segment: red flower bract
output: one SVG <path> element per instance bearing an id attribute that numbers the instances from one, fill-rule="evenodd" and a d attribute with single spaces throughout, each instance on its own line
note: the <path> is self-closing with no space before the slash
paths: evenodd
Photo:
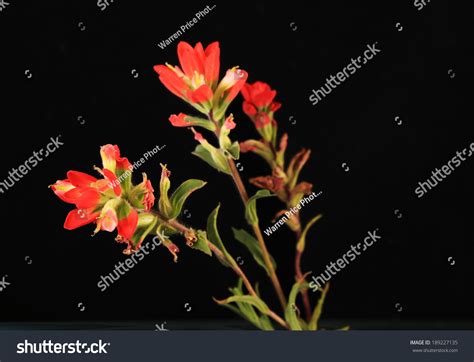
<path id="1" fill-rule="evenodd" d="M 220 55 L 219 42 L 211 43 L 205 50 L 200 42 L 194 48 L 189 44 L 185 42 L 180 42 L 177 49 L 180 66 L 162 65 L 155 65 L 154 69 L 158 74 L 161 81 L 166 88 L 174 94 L 189 103 L 199 111 L 207 115 L 212 111 L 215 119 L 219 119 L 224 116 L 225 111 L 227 107 L 240 91 L 245 83 L 247 78 L 247 72 L 236 67 L 229 69 L 223 79 L 219 83 Z M 184 126 L 182 121 L 178 127 Z"/>
<path id="2" fill-rule="evenodd" d="M 183 113 L 179 113 L 178 115 L 172 114 L 169 118 L 170 123 L 175 127 L 189 127 L 190 125 L 191 124 L 184 119 L 188 116 L 187 115 Z"/>
<path id="3" fill-rule="evenodd" d="M 260 81 L 258 81 L 252 84 L 247 83 L 242 89 L 242 94 L 245 100 L 245 104 L 250 105 L 260 110 L 270 111 L 275 111 L 281 106 L 280 103 L 272 102 L 276 95 L 276 91 L 271 89 L 270 85 Z"/>
<path id="4" fill-rule="evenodd" d="M 77 171 L 67 171 L 67 179 L 58 181 L 50 187 L 61 200 L 75 205 L 76 209 L 70 211 L 64 224 L 65 229 L 71 230 L 95 222 L 97 226 L 95 232 L 100 230 L 111 231 L 117 229 L 120 239 L 127 242 L 134 236 L 138 222 L 138 211 L 130 205 L 135 204 L 140 209 L 148 211 L 153 205 L 155 200 L 151 183 L 145 178 L 143 185 L 143 192 L 138 193 L 139 199 L 130 198 L 129 191 L 131 187 L 130 183 L 124 181 L 130 174 L 124 175 L 125 172 L 131 172 L 131 165 L 127 158 L 121 157 L 118 146 L 109 144 L 101 147 L 100 152 L 102 159 L 103 169 L 95 168 L 104 178 L 98 179 L 85 173 Z M 127 199 L 123 198 L 123 194 L 128 195 Z"/>
<path id="5" fill-rule="evenodd" d="M 166 65 L 155 65 L 154 69 L 158 74 L 161 81 L 172 93 L 192 104 L 203 104 L 211 101 L 213 96 L 213 91 L 216 85 L 219 76 L 220 58 L 219 42 L 215 42 L 207 46 L 205 51 L 201 43 L 197 43 L 194 48 L 189 44 L 181 41 L 178 45 L 178 56 L 181 67 Z"/>

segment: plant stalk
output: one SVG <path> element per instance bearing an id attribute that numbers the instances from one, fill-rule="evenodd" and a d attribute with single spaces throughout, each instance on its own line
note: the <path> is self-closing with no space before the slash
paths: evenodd
<path id="1" fill-rule="evenodd" d="M 270 257 L 269 253 L 264 240 L 263 235 L 258 224 L 253 226 L 253 230 L 259 244 L 260 249 L 264 258 L 264 262 L 269 272 L 271 281 L 277 295 L 282 308 L 285 311 L 287 304 L 286 298 L 272 263 Z M 231 173 L 234 182 L 244 205 L 246 207 L 249 199 L 247 191 L 238 171 L 232 158 L 228 157 L 228 163 Z M 220 135 L 221 129 L 219 123 L 213 118 L 212 113 L 208 115 L 209 120 L 215 124 L 216 128 L 215 134 L 218 140 Z"/>
<path id="2" fill-rule="evenodd" d="M 227 262 L 236 274 L 242 279 L 244 284 L 250 295 L 254 296 L 259 298 L 255 290 L 246 275 L 240 267 L 235 262 L 227 260 L 226 258 L 219 248 L 209 241 L 208 240 L 208 245 L 212 252 L 220 259 Z M 188 235 L 192 233 L 192 229 L 191 229 L 180 223 L 176 220 L 168 220 L 162 216 L 158 213 L 154 213 L 162 222 L 166 223 L 183 234 Z M 269 310 L 267 315 L 274 320 L 279 324 L 286 329 L 290 329 L 289 325 L 279 316 L 273 311 Z"/>

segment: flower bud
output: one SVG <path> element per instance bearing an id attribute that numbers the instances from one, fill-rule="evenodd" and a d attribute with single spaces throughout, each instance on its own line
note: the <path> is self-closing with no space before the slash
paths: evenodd
<path id="1" fill-rule="evenodd" d="M 165 217 L 169 217 L 172 213 L 172 206 L 168 196 L 168 192 L 170 188 L 170 182 L 169 175 L 170 177 L 170 172 L 165 165 L 161 164 L 162 170 L 160 182 L 160 195 L 158 205 L 160 211 Z"/>

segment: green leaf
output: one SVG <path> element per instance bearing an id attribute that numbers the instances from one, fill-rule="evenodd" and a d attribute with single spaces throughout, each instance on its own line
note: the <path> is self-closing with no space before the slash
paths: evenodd
<path id="1" fill-rule="evenodd" d="M 262 330 L 269 331 L 273 331 L 274 329 L 273 325 L 270 319 L 267 315 L 261 315 L 260 318 L 260 327 Z"/>
<path id="2" fill-rule="evenodd" d="M 253 236 L 246 231 L 242 229 L 238 229 L 232 228 L 235 239 L 245 245 L 257 263 L 258 264 L 267 271 L 268 275 L 271 273 L 269 272 L 264 261 L 263 255 L 259 247 L 258 242 Z M 276 263 L 272 256 L 270 256 L 271 261 L 273 265 L 274 269 L 276 269 Z"/>
<path id="3" fill-rule="evenodd" d="M 127 201 L 123 199 L 113 199 L 108 201 L 108 203 L 112 204 L 113 202 L 115 205 L 115 209 L 117 216 L 118 221 L 122 220 L 126 218 L 131 214 L 132 208 L 128 202 L 129 201 Z"/>
<path id="4" fill-rule="evenodd" d="M 223 304 L 222 306 L 229 309 L 238 315 L 243 319 L 248 320 L 247 316 L 237 307 L 233 305 L 229 304 Z M 258 326 L 257 327 L 258 329 Z"/>
<path id="5" fill-rule="evenodd" d="M 210 120 L 192 116 L 186 116 L 185 119 L 186 122 L 189 123 L 189 126 L 197 126 L 202 127 L 212 132 L 216 131 L 216 127 L 214 123 L 210 121 Z"/>
<path id="6" fill-rule="evenodd" d="M 264 314 L 260 316 L 260 329 L 270 331 L 270 330 L 274 330 L 274 328 L 270 318 L 265 314 Z M 259 298 L 261 298 L 258 282 L 255 286 L 256 293 Z"/>
<path id="7" fill-rule="evenodd" d="M 237 302 L 251 305 L 257 308 L 260 312 L 264 314 L 268 314 L 270 310 L 269 309 L 267 305 L 259 298 L 255 296 L 249 295 L 236 295 L 227 298 L 223 300 L 216 300 L 217 304 L 223 305 L 231 303 L 237 303 Z"/>
<path id="8" fill-rule="evenodd" d="M 240 147 L 238 142 L 236 140 L 235 142 L 231 144 L 231 146 L 226 149 L 234 160 L 238 160 L 240 156 Z"/>
<path id="9" fill-rule="evenodd" d="M 158 202 L 158 208 L 161 214 L 165 216 L 165 217 L 169 217 L 172 212 L 172 206 L 169 199 L 168 194 L 171 185 L 169 177 L 170 173 L 166 166 L 166 165 L 161 164 L 162 169 L 160 183 L 160 196 Z"/>
<path id="10" fill-rule="evenodd" d="M 148 234 L 154 229 L 158 221 L 157 217 L 153 215 L 145 213 L 140 213 L 138 216 L 138 221 L 136 229 L 134 233 L 131 238 L 131 242 L 134 248 L 141 242 L 145 239 Z"/>
<path id="11" fill-rule="evenodd" d="M 197 241 L 193 244 L 192 248 L 195 249 L 199 250 L 212 257 L 212 253 L 208 245 L 208 241 L 206 232 L 201 230 L 197 230 Z"/>
<path id="12" fill-rule="evenodd" d="M 238 307 L 240 311 L 248 321 L 255 325 L 257 328 L 261 328 L 260 323 L 260 318 L 258 314 L 255 310 L 253 306 L 249 304 L 240 302 L 235 302 Z M 243 282 L 242 278 L 239 278 L 238 285 L 234 288 L 229 288 L 230 292 L 235 296 L 243 296 L 244 294 L 242 288 Z"/>
<path id="13" fill-rule="evenodd" d="M 170 219 L 176 218 L 181 212 L 183 206 L 187 198 L 189 197 L 191 193 L 201 188 L 206 185 L 206 182 L 196 179 L 189 179 L 181 184 L 173 193 L 170 199 L 170 202 L 172 206 L 172 210 L 170 216 L 169 214 Z"/>
<path id="14" fill-rule="evenodd" d="M 246 219 L 248 223 L 252 226 L 254 226 L 258 224 L 258 219 L 256 205 L 256 201 L 261 198 L 269 197 L 274 196 L 270 191 L 266 190 L 259 190 L 259 191 L 249 199 L 246 205 L 245 214 Z"/>
<path id="15" fill-rule="evenodd" d="M 322 313 L 324 303 L 329 287 L 329 281 L 324 287 L 322 291 L 321 295 L 315 308 L 308 326 L 309 330 L 317 330 L 318 328 L 318 322 L 320 317 Z"/>
<path id="16" fill-rule="evenodd" d="M 296 305 L 296 298 L 300 290 L 307 288 L 308 286 L 307 282 L 303 280 L 296 282 L 293 286 L 290 293 L 287 306 L 285 310 L 285 318 L 287 322 L 290 326 L 292 330 L 296 330 L 300 331 L 304 329 L 300 322 L 297 314 L 295 310 L 294 305 Z"/>
<path id="17" fill-rule="evenodd" d="M 221 172 L 231 175 L 231 172 L 228 165 L 226 157 L 222 154 L 220 150 L 214 148 L 211 154 L 210 151 L 200 144 L 199 143 L 192 154 L 200 158 L 214 168 Z"/>
<path id="18" fill-rule="evenodd" d="M 254 305 L 246 300 L 241 301 L 240 298 L 244 296 L 242 288 L 243 280 L 239 277 L 238 285 L 233 288 L 229 288 L 229 291 L 238 299 L 231 301 L 237 305 L 237 307 L 226 302 L 229 298 L 224 301 L 220 301 L 214 300 L 223 306 L 228 308 L 243 318 L 247 320 L 251 323 L 256 327 L 262 330 L 274 330 L 273 326 L 269 318 L 266 314 L 261 314 L 256 311 Z M 256 285 L 257 295 L 256 299 L 260 300 L 258 289 L 258 285 Z"/>
<path id="19" fill-rule="evenodd" d="M 132 185 L 131 181 L 132 177 L 132 173 L 129 169 L 125 168 L 116 168 L 115 174 L 117 178 L 117 182 L 119 182 L 123 192 L 126 193 L 130 191 Z"/>
<path id="20" fill-rule="evenodd" d="M 225 266 L 230 266 L 226 263 L 232 263 L 235 265 L 237 264 L 230 254 L 226 249 L 220 237 L 217 227 L 217 218 L 220 206 L 220 204 L 212 211 L 207 220 L 207 234 L 208 240 L 214 244 L 223 254 L 227 261 L 225 262 L 219 259 Z"/>
<path id="21" fill-rule="evenodd" d="M 320 214 L 311 219 L 305 227 L 298 241 L 297 246 L 297 250 L 301 252 L 303 252 L 305 248 L 306 236 L 309 230 L 315 222 L 319 220 L 322 216 L 322 214 Z"/>

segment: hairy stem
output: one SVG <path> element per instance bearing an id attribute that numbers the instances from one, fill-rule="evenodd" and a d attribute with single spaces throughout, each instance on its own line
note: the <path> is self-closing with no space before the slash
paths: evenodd
<path id="1" fill-rule="evenodd" d="M 301 265 L 303 251 L 299 251 L 296 247 L 295 250 L 295 280 L 301 280 L 305 277 L 302 272 Z M 302 298 L 305 311 L 306 319 L 309 323 L 312 315 L 312 310 L 307 288 L 300 291 Z M 301 236 L 301 222 L 299 212 L 295 216 L 298 227 L 294 232 L 296 240 L 296 246 Z M 288 209 L 292 206 L 289 203 L 291 195 L 291 191 L 286 184 L 285 189 L 285 196 L 286 200 L 284 200 Z M 276 166 L 277 152 L 273 144 L 267 142 L 267 145 L 271 148 L 272 154 Z M 283 168 L 285 165 L 279 165 Z"/>
<path id="2" fill-rule="evenodd" d="M 283 310 L 285 310 L 287 304 L 285 295 L 270 258 L 270 255 L 266 246 L 262 233 L 258 224 L 253 226 L 253 230 L 259 244 L 259 247 L 262 253 L 266 267 L 269 272 L 271 281 Z M 228 164 L 231 171 L 231 175 L 241 198 L 245 207 L 248 202 L 248 193 L 232 158 L 228 157 Z M 219 122 L 215 120 L 211 114 L 208 115 L 209 120 L 215 124 L 216 128 L 215 134 L 218 140 L 220 135 L 221 129 Z"/>
<path id="3" fill-rule="evenodd" d="M 260 249 L 261 249 L 264 260 L 266 266 L 269 271 L 271 280 L 278 297 L 283 310 L 285 310 L 287 303 L 286 298 L 284 294 L 279 280 L 277 276 L 274 268 L 270 258 L 270 255 L 266 247 L 264 239 L 258 224 L 253 226 L 253 230 L 258 241 Z"/>

